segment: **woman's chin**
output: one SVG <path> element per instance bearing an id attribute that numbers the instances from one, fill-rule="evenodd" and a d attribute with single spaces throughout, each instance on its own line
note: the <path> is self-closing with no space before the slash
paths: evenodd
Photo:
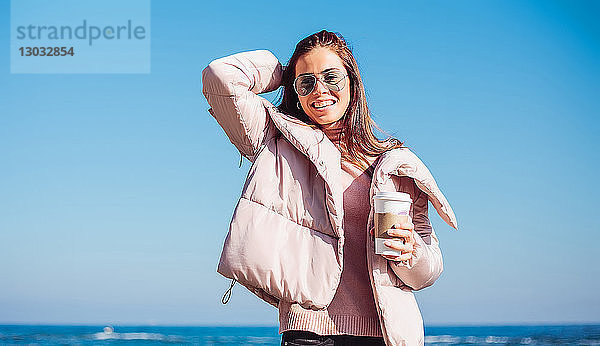
<path id="1" fill-rule="evenodd" d="M 338 121 L 341 117 L 336 114 L 326 113 L 322 113 L 324 114 L 312 114 L 311 117 L 314 121 L 320 125 L 324 126 L 332 124 Z"/>

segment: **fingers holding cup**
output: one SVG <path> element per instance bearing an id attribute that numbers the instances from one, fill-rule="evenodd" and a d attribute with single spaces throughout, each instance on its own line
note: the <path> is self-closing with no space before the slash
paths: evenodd
<path id="1" fill-rule="evenodd" d="M 413 252 L 414 248 L 414 243 L 405 243 L 403 239 L 399 238 L 400 239 L 388 239 L 384 241 L 384 245 L 392 249 L 398 251 L 402 256 L 406 253 L 410 254 L 409 255 Z"/>
<path id="2" fill-rule="evenodd" d="M 390 237 L 395 238 L 399 238 L 403 240 L 404 244 L 411 244 L 411 245 L 415 243 L 414 232 L 412 228 L 410 229 L 406 229 L 394 228 L 392 229 L 388 229 L 387 233 Z"/>
<path id="3" fill-rule="evenodd" d="M 375 239 L 375 253 L 383 256 L 384 258 L 392 260 L 402 260 L 406 257 L 405 254 L 410 255 L 412 250 L 411 245 L 415 242 L 410 232 L 414 228 L 409 213 L 412 200 L 409 194 L 400 192 L 390 192 L 380 191 L 375 194 L 374 199 L 375 215 L 374 213 Z"/>
<path id="4" fill-rule="evenodd" d="M 391 261 L 408 261 L 411 257 L 411 253 L 403 253 L 402 255 L 398 255 L 398 256 L 382 254 L 381 256 Z"/>

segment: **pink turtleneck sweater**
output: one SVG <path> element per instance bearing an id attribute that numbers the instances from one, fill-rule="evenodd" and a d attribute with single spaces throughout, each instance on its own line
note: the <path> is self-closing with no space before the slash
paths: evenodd
<path id="1" fill-rule="evenodd" d="M 367 224 L 369 209 L 369 191 L 371 179 L 367 173 L 342 159 L 342 183 L 344 190 L 343 200 L 344 216 L 343 222 L 345 239 L 344 247 L 343 268 L 340 284 L 332 301 L 326 310 L 316 311 L 303 308 L 299 305 L 281 301 L 279 305 L 279 318 L 280 324 L 279 333 L 289 330 L 300 330 L 309 331 L 322 335 L 338 335 L 342 334 L 380 337 L 382 335 L 367 268 L 366 256 Z"/>

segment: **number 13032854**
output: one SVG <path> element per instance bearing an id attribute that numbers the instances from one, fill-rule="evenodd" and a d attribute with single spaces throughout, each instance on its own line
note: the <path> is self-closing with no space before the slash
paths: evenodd
<path id="1" fill-rule="evenodd" d="M 74 47 L 53 47 L 19 47 L 19 51 L 21 56 L 74 56 Z"/>

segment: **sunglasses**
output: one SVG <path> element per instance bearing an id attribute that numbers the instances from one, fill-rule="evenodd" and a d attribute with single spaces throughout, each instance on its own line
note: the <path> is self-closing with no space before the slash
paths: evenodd
<path id="1" fill-rule="evenodd" d="M 314 89 L 318 80 L 322 81 L 329 90 L 337 92 L 343 89 L 345 85 L 345 77 L 348 75 L 337 69 L 330 69 L 322 72 L 319 77 L 318 77 L 313 74 L 300 74 L 294 81 L 294 89 L 298 96 L 308 96 Z"/>

